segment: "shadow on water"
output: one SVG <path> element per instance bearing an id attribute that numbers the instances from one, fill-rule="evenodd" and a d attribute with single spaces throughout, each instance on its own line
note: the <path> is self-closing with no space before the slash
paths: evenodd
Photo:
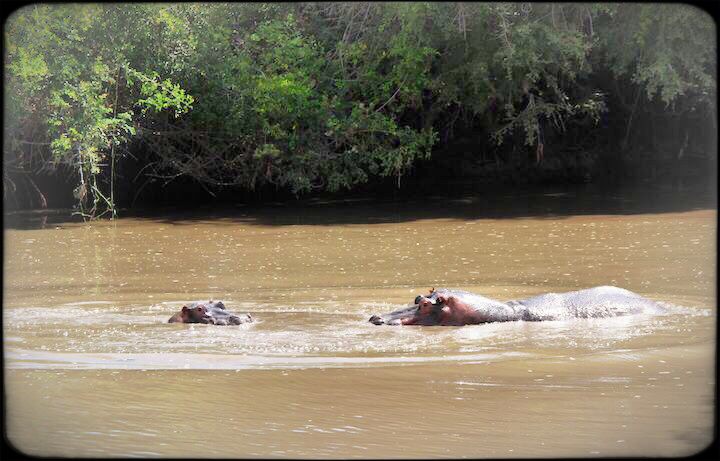
<path id="1" fill-rule="evenodd" d="M 680 190 L 655 186 L 636 186 L 610 189 L 591 185 L 576 185 L 563 187 L 481 191 L 474 190 L 470 187 L 448 190 L 424 191 L 419 194 L 399 193 L 352 198 L 319 197 L 285 202 L 270 202 L 259 205 L 235 204 L 216 204 L 121 210 L 120 217 L 150 220 L 161 223 L 179 225 L 210 221 L 216 224 L 251 224 L 276 226 L 297 225 L 317 225 L 321 226 L 363 224 L 400 223 L 429 219 L 519 219 L 526 218 L 555 220 L 584 215 L 624 215 L 670 213 L 717 208 L 717 192 L 702 188 L 685 188 Z M 70 209 L 6 214 L 4 227 L 11 229 L 33 229 L 50 227 L 80 221 L 78 217 L 72 217 Z"/>

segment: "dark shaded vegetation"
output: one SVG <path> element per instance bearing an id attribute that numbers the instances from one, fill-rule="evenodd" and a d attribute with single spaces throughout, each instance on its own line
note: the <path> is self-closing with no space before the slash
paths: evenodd
<path id="1" fill-rule="evenodd" d="M 118 209 L 163 205 L 285 201 L 300 197 L 409 198 L 419 191 L 518 189 L 541 191 L 543 185 L 598 183 L 623 184 L 671 184 L 678 190 L 701 182 L 713 190 L 717 169 L 716 26 L 709 14 L 688 5 L 650 4 L 428 3 L 325 3 L 32 5 L 15 12 L 5 23 L 5 106 L 3 172 L 5 209 L 71 207 L 84 218 L 116 215 Z"/>
<path id="2" fill-rule="evenodd" d="M 680 188 L 675 185 L 658 186 L 636 185 L 622 186 L 593 183 L 564 185 L 528 185 L 521 188 L 507 187 L 488 190 L 476 184 L 467 183 L 448 189 L 424 189 L 420 194 L 414 189 L 401 189 L 390 195 L 379 190 L 346 194 L 343 198 L 328 194 L 285 201 L 267 201 L 260 203 L 217 202 L 207 203 L 198 202 L 120 210 L 121 216 L 176 225 L 190 225 L 200 222 L 233 225 L 238 223 L 282 226 L 291 225 L 308 225 L 329 226 L 358 224 L 407 223 L 428 219 L 561 219 L 573 216 L 612 215 L 620 216 L 629 215 L 683 212 L 718 208 L 716 194 L 709 185 L 695 183 Z M 56 210 L 16 211 L 5 215 L 5 228 L 28 229 L 62 226 L 82 220 L 80 216 L 69 217 L 69 210 Z"/>

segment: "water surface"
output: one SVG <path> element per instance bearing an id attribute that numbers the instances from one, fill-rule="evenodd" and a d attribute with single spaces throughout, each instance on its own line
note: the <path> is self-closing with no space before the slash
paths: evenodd
<path id="1" fill-rule="evenodd" d="M 640 198 L 561 192 L 536 195 L 511 194 L 492 198 L 473 196 L 398 203 L 306 204 L 302 206 L 185 211 L 91 223 L 38 222 L 36 217 L 18 219 L 5 230 L 3 323 L 8 437 L 26 454 L 64 456 L 370 458 L 687 455 L 703 448 L 712 439 L 714 394 L 716 206 L 682 206 L 653 192 Z M 607 284 L 623 287 L 668 304 L 667 315 L 541 322 L 512 322 L 460 327 L 386 327 L 366 322 L 372 314 L 397 309 L 432 287 L 454 287 L 505 300 Z M 219 298 L 233 311 L 252 313 L 256 323 L 229 327 L 166 324 L 168 317 L 188 301 Z"/>

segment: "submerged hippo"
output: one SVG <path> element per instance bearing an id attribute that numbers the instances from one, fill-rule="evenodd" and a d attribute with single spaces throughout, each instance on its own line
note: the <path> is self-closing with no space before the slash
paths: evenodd
<path id="1" fill-rule="evenodd" d="M 183 306 L 181 310 L 172 316 L 168 321 L 170 323 L 198 323 L 218 325 L 238 325 L 254 321 L 249 314 L 234 314 L 227 311 L 223 303 L 220 301 L 215 302 L 211 300 L 207 302 L 194 302 L 189 305 Z"/>
<path id="2" fill-rule="evenodd" d="M 563 293 L 552 293 L 541 295 L 518 301 L 501 302 L 461 290 L 442 289 L 431 289 L 429 296 L 417 296 L 411 306 L 385 314 L 372 316 L 369 320 L 372 324 L 405 325 L 451 325 L 455 326 L 493 322 L 521 320 L 529 321 L 554 320 L 573 318 L 600 318 L 642 313 L 660 313 L 666 310 L 657 303 L 625 289 L 611 286 L 601 286 L 593 288 Z"/>

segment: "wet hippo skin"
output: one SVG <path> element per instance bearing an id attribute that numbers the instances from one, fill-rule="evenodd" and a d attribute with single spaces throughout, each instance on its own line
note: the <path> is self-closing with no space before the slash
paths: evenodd
<path id="1" fill-rule="evenodd" d="M 198 323 L 218 325 L 238 325 L 254 321 L 249 314 L 235 314 L 227 311 L 224 304 L 220 301 L 210 301 L 206 302 L 194 302 L 187 305 L 183 306 L 181 310 L 172 316 L 167 323 Z"/>
<path id="2" fill-rule="evenodd" d="M 662 313 L 666 309 L 656 302 L 624 289 L 611 286 L 601 286 L 587 289 L 562 293 L 549 293 L 517 301 L 500 302 L 466 291 L 442 288 L 431 290 L 429 295 L 416 297 L 414 303 L 408 307 L 380 315 L 374 315 L 368 320 L 375 325 L 465 325 L 496 322 L 522 320 L 529 321 L 556 320 L 574 318 L 600 318 L 645 313 Z"/>

